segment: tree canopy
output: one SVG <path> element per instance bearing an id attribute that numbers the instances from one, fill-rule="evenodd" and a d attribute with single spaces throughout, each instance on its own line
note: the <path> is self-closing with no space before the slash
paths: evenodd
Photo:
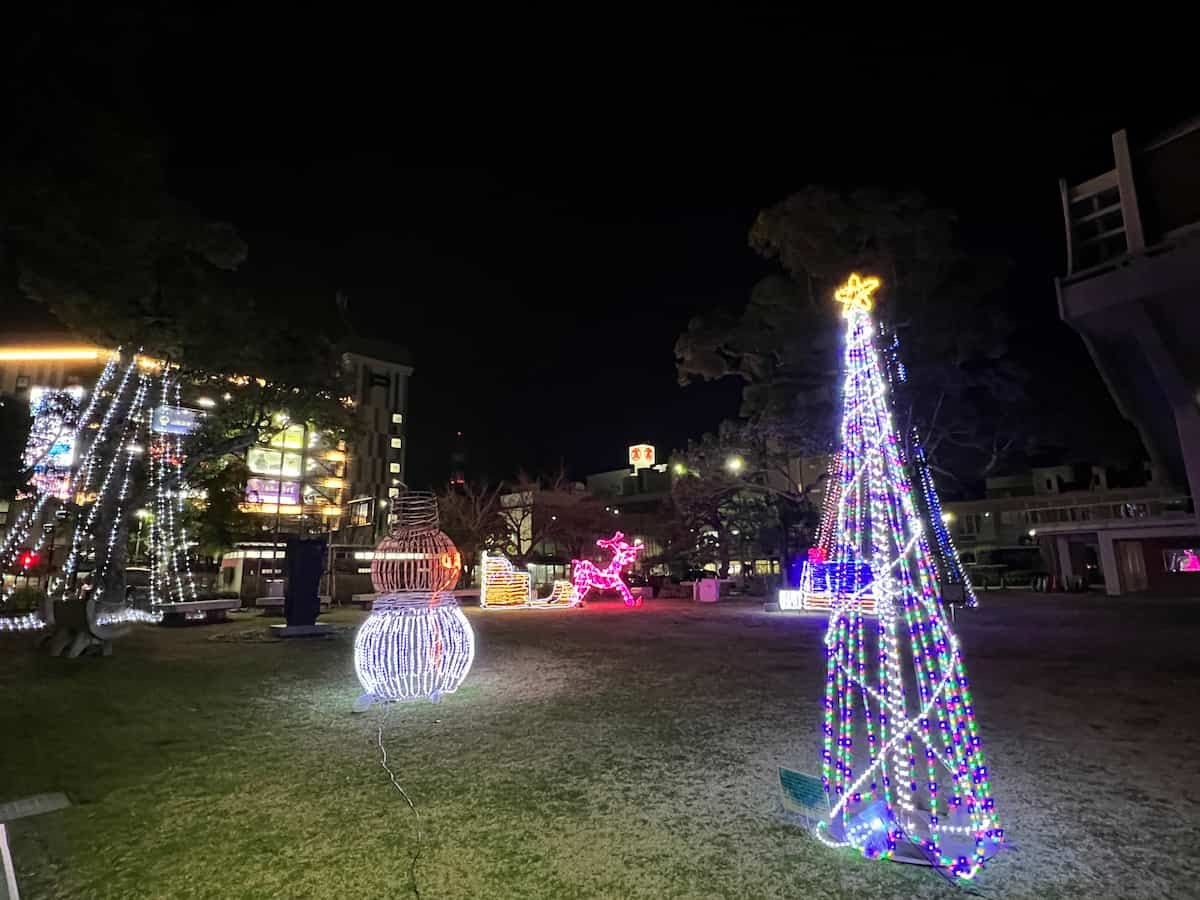
<path id="1" fill-rule="evenodd" d="M 743 556 L 776 555 L 786 563 L 790 551 L 797 549 L 806 529 L 815 523 L 815 512 L 808 497 L 818 484 L 801 484 L 800 470 L 782 437 L 768 425 L 731 421 L 672 455 L 672 498 L 683 526 L 692 537 L 692 557 L 699 562 L 717 562 L 722 575 L 727 572 L 730 562 Z"/>
<path id="2" fill-rule="evenodd" d="M 0 130 L 0 305 L 9 311 L 37 304 L 48 318 L 93 343 L 166 361 L 163 370 L 185 390 L 221 398 L 188 441 L 182 480 L 209 489 L 209 514 L 200 525 L 205 539 L 214 545 L 230 541 L 231 506 L 240 495 L 245 469 L 227 462 L 281 426 L 278 415 L 342 433 L 354 422 L 339 375 L 338 342 L 345 334 L 343 310 L 331 297 L 322 321 L 279 315 L 282 302 L 249 289 L 237 273 L 249 250 L 233 225 L 204 215 L 170 189 L 164 143 L 142 101 L 138 69 L 146 26 L 139 14 L 69 4 L 52 8 L 41 28 L 16 29 L 1 61 L 7 87 L 0 99 L 7 128 Z M 145 503 L 145 485 L 127 506 L 120 528 L 127 528 L 128 511 Z"/>
<path id="3" fill-rule="evenodd" d="M 920 428 L 931 463 L 963 484 L 992 472 L 1008 453 L 1022 449 L 1031 438 L 1022 371 L 1009 352 L 1010 327 L 1001 302 L 1008 264 L 1000 254 L 967 254 L 958 243 L 955 214 L 934 206 L 918 193 L 869 188 L 846 191 L 810 186 L 761 212 L 749 233 L 750 246 L 764 257 L 778 261 L 787 275 L 769 275 L 755 286 L 743 311 L 719 310 L 694 319 L 676 344 L 677 367 L 682 384 L 695 379 L 740 378 L 744 383 L 741 415 L 755 423 L 771 423 L 786 439 L 808 434 L 810 442 L 832 449 L 837 418 L 841 360 L 841 322 L 832 299 L 834 288 L 853 270 L 882 277 L 876 315 L 883 329 L 899 338 L 899 356 L 909 375 L 896 400 L 902 423 Z"/>
<path id="4" fill-rule="evenodd" d="M 460 485 L 452 486 L 438 494 L 438 500 L 441 528 L 454 542 L 462 556 L 463 574 L 466 584 L 472 583 L 475 568 L 478 564 L 481 551 L 505 542 L 507 535 L 507 524 L 501 512 L 500 497 L 504 490 L 503 485 L 491 486 L 485 482 L 467 481 Z"/>

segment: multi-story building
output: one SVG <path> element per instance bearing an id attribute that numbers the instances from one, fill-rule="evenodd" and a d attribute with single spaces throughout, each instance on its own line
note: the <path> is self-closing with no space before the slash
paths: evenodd
<path id="1" fill-rule="evenodd" d="M 347 342 L 341 359 L 350 387 L 350 399 L 359 427 L 348 445 L 302 422 L 288 422 L 286 411 L 276 413 L 277 430 L 246 453 L 249 475 L 242 510 L 253 515 L 257 523 L 243 556 L 260 560 L 283 555 L 273 545 L 287 534 L 326 534 L 334 544 L 373 545 L 390 522 L 389 503 L 404 487 L 408 382 L 413 370 L 406 350 L 379 342 L 356 339 Z M 0 345 L 0 394 L 27 403 L 34 388 L 60 388 L 77 383 L 88 388 L 110 356 L 110 351 L 47 335 Z M 199 411 L 220 400 L 197 396 L 183 399 Z M 255 576 L 278 574 L 269 563 L 259 563 L 272 571 L 256 571 Z M 7 509 L 0 513 L 0 530 L 8 517 Z"/>
<path id="2" fill-rule="evenodd" d="M 1122 414 L 1137 428 L 1155 469 L 1155 483 L 1172 486 L 1189 511 L 1200 484 L 1200 258 L 1200 118 L 1150 140 L 1138 141 L 1122 130 L 1112 136 L 1113 168 L 1080 184 L 1059 183 L 1067 238 L 1067 274 L 1056 281 L 1061 319 L 1080 335 Z M 1055 531 L 1057 564 L 1063 575 L 1074 575 L 1070 544 L 1087 541 L 1096 543 L 1108 593 L 1144 591 L 1200 593 L 1200 529 L 1193 514 L 1179 514 L 1174 503 L 1169 513 L 1150 507 L 1134 519 L 1106 517 L 1039 525 L 1039 534 Z"/>
<path id="3" fill-rule="evenodd" d="M 348 470 L 347 527 L 351 543 L 373 544 L 395 517 L 390 511 L 391 502 L 406 486 L 407 420 L 409 380 L 414 372 L 406 349 L 380 341 L 357 338 L 348 343 L 342 358 L 343 370 L 352 383 L 352 397 L 362 436 L 351 444 Z"/>

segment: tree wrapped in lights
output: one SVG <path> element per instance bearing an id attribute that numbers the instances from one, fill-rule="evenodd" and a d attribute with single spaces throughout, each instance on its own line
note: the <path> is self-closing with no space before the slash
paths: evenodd
<path id="1" fill-rule="evenodd" d="M 33 398 L 34 424 L 25 450 L 33 496 L 6 536 L 0 558 L 7 562 L 26 540 L 36 535 L 32 548 L 36 554 L 54 531 L 52 523 L 75 511 L 60 583 L 49 594 L 56 610 L 52 619 L 58 630 L 49 645 L 52 652 L 80 653 L 85 647 L 116 637 L 127 623 L 159 620 L 164 603 L 197 599 L 187 554 L 188 536 L 181 522 L 185 490 L 180 474 L 184 458 L 182 435 L 157 433 L 152 423 L 154 395 L 160 396 L 160 408 L 181 402 L 178 377 L 168 366 L 140 355 L 113 353 L 80 411 L 83 389 L 49 392 Z M 153 501 L 150 540 L 150 610 L 135 609 L 129 604 L 124 585 L 129 518 L 146 495 Z M 39 613 L 15 619 L 0 619 L 0 629 L 38 629 L 49 624 Z"/>
<path id="2" fill-rule="evenodd" d="M 818 824 L 817 835 L 832 846 L 851 846 L 870 856 L 925 860 L 961 878 L 970 879 L 1004 840 L 996 813 L 959 642 L 948 626 L 923 523 L 917 511 L 902 442 L 893 423 L 889 401 L 889 384 L 875 342 L 871 310 L 878 279 L 853 276 L 835 294 L 844 309 L 846 330 L 840 464 L 829 556 L 837 571 L 854 574 L 834 589 L 825 639 L 827 662 L 824 708 L 822 780 L 829 804 L 828 816 Z M 878 625 L 866 626 L 862 598 L 868 584 L 877 608 Z M 866 568 L 871 576 L 865 585 L 859 574 Z"/>

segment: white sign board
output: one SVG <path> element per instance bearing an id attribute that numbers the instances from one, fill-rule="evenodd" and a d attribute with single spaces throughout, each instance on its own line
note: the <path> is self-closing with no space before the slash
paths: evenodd
<path id="1" fill-rule="evenodd" d="M 647 444 L 635 444 L 628 447 L 629 459 L 629 464 L 635 469 L 648 468 L 653 466 L 656 462 L 655 446 Z"/>
<path id="2" fill-rule="evenodd" d="M 177 434 L 184 435 L 193 433 L 198 426 L 198 414 L 196 410 L 184 407 L 162 405 L 154 409 L 151 427 L 154 432 L 166 434 Z"/>

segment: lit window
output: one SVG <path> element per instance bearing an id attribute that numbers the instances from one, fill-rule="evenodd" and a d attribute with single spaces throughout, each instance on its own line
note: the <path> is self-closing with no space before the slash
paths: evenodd
<path id="1" fill-rule="evenodd" d="M 395 449 L 401 448 L 402 444 L 402 439 L 394 436 L 391 440 L 391 447 Z"/>
<path id="2" fill-rule="evenodd" d="M 400 464 L 396 462 L 389 463 L 389 469 L 390 473 L 394 474 L 398 474 L 400 471 Z"/>
<path id="3" fill-rule="evenodd" d="M 403 424 L 403 414 L 399 413 L 393 413 L 391 419 L 393 424 Z"/>
<path id="4" fill-rule="evenodd" d="M 399 488 L 395 487 L 388 488 L 388 494 L 389 498 L 393 498 L 399 496 Z"/>

